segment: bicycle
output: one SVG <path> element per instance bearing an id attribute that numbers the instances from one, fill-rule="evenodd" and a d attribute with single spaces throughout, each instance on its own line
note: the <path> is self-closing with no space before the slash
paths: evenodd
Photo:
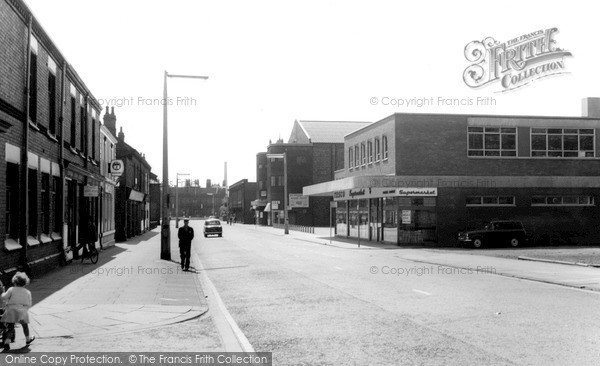
<path id="1" fill-rule="evenodd" d="M 83 263 L 84 259 L 88 258 L 95 265 L 98 261 L 99 257 L 99 253 L 94 243 L 90 243 L 88 244 L 81 244 L 83 245 L 87 245 L 88 247 L 88 251 L 84 250 L 81 256 L 81 263 Z"/>

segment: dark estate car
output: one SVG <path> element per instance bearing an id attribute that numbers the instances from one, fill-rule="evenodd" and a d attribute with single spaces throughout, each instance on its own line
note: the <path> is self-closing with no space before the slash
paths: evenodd
<path id="1" fill-rule="evenodd" d="M 519 221 L 493 221 L 485 225 L 483 229 L 466 231 L 459 233 L 458 239 L 461 243 L 470 245 L 474 248 L 480 248 L 484 245 L 489 246 L 501 246 L 508 245 L 512 247 L 517 247 L 523 244 L 527 239 L 527 234 L 521 222 Z"/>
<path id="2" fill-rule="evenodd" d="M 217 219 L 209 219 L 204 222 L 203 233 L 204 231 L 204 237 L 206 237 L 209 235 L 217 235 L 222 238 L 222 227 L 220 221 Z"/>

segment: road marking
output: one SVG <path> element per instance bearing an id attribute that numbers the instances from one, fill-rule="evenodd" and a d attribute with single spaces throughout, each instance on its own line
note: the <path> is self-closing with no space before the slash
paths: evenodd
<path id="1" fill-rule="evenodd" d="M 333 268 L 340 270 L 344 270 L 342 268 L 336 266 Z"/>
<path id="2" fill-rule="evenodd" d="M 415 289 L 412 290 L 415 292 L 420 293 L 425 295 L 429 295 L 428 296 L 432 294 L 424 291 L 423 291 Z"/>

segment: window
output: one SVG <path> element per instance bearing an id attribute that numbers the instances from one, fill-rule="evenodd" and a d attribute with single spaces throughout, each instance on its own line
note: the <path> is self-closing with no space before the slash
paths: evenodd
<path id="1" fill-rule="evenodd" d="M 28 233 L 30 236 L 37 237 L 38 210 L 37 203 L 37 170 L 29 169 L 28 174 L 28 185 L 29 205 L 28 209 L 29 213 Z"/>
<path id="2" fill-rule="evenodd" d="M 87 124 L 83 95 L 80 94 L 80 146 L 79 150 L 83 153 L 87 152 L 86 151 L 86 130 Z"/>
<path id="3" fill-rule="evenodd" d="M 468 156 L 487 156 L 491 157 L 508 156 L 516 156 L 516 128 L 486 127 L 468 127 Z"/>
<path id="4" fill-rule="evenodd" d="M 383 160 L 389 159 L 388 158 L 388 140 L 386 135 L 382 136 L 383 154 Z"/>
<path id="5" fill-rule="evenodd" d="M 359 149 L 358 145 L 355 145 L 354 149 L 355 155 L 355 167 L 361 166 L 360 165 L 360 160 Z"/>
<path id="6" fill-rule="evenodd" d="M 379 138 L 375 138 L 375 160 L 376 162 L 380 160 L 381 159 L 381 155 L 380 140 Z"/>
<path id="7" fill-rule="evenodd" d="M 32 35 L 31 39 L 30 58 L 29 81 L 29 118 L 31 122 L 36 123 L 37 119 L 37 60 L 38 46 L 37 41 Z"/>
<path id="8" fill-rule="evenodd" d="M 283 176 L 279 175 L 272 175 L 271 178 L 271 185 L 272 187 L 277 186 L 283 186 Z"/>
<path id="9" fill-rule="evenodd" d="M 91 129 L 91 158 L 96 159 L 95 151 L 96 147 L 96 125 L 95 112 L 94 110 L 92 114 Z"/>
<path id="10" fill-rule="evenodd" d="M 348 150 L 348 155 L 349 167 L 351 170 L 354 166 L 354 162 L 353 147 L 350 147 Z"/>
<path id="11" fill-rule="evenodd" d="M 56 135 L 56 101 L 57 97 L 56 92 L 56 65 L 54 61 L 50 58 L 48 58 L 48 101 L 49 105 L 48 124 L 48 128 L 51 135 Z"/>
<path id="12" fill-rule="evenodd" d="M 19 236 L 19 216 L 20 212 L 19 207 L 19 166 L 20 165 L 8 162 L 6 164 L 6 209 L 5 214 L 6 234 L 7 238 L 11 238 L 17 240 Z"/>
<path id="13" fill-rule="evenodd" d="M 361 143 L 360 149 L 361 153 L 361 165 L 366 165 L 366 150 L 365 143 Z"/>
<path id="14" fill-rule="evenodd" d="M 571 195 L 567 196 L 533 196 L 531 202 L 531 206 L 594 206 L 594 197 L 590 196 L 582 196 Z"/>
<path id="15" fill-rule="evenodd" d="M 76 97 L 73 95 L 71 95 L 71 101 L 70 105 L 71 115 L 70 136 L 70 144 L 73 149 L 76 145 Z"/>
<path id="16" fill-rule="evenodd" d="M 41 209 L 40 214 L 42 218 L 42 232 L 48 234 L 50 233 L 50 189 L 49 185 L 50 181 L 50 176 L 46 173 L 42 173 L 41 188 L 40 192 L 41 198 Z"/>
<path id="17" fill-rule="evenodd" d="M 369 164 L 373 163 L 374 158 L 373 153 L 373 143 L 370 139 L 367 143 L 367 147 L 368 161 Z"/>
<path id="18" fill-rule="evenodd" d="M 62 233 L 62 225 L 61 200 L 62 198 L 61 181 L 60 177 L 54 176 L 52 178 L 52 211 L 54 215 L 54 226 L 53 231 L 58 233 Z"/>
<path id="19" fill-rule="evenodd" d="M 582 158 L 589 157 L 594 157 L 595 153 L 594 142 L 595 138 L 594 133 L 594 129 L 572 129 L 550 128 L 531 128 L 531 157 L 578 157 Z"/>
<path id="20" fill-rule="evenodd" d="M 469 206 L 515 206 L 515 200 L 514 196 L 466 196 L 466 205 Z"/>

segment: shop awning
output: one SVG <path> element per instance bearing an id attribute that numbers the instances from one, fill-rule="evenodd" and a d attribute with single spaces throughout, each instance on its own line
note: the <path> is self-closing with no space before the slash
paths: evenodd
<path id="1" fill-rule="evenodd" d="M 270 212 L 271 210 L 271 203 L 268 203 L 265 208 L 264 211 L 265 212 Z"/>

